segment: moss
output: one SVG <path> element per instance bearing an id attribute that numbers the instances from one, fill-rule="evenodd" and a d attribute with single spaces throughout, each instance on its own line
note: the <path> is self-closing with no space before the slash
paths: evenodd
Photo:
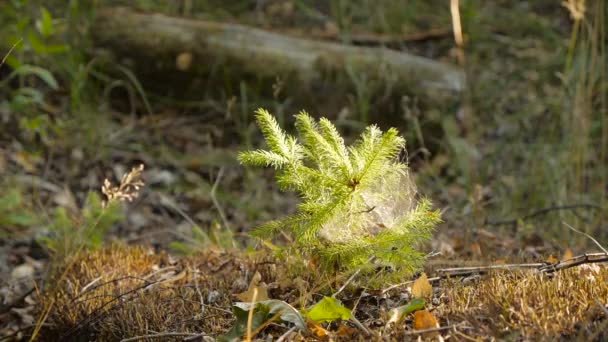
<path id="1" fill-rule="evenodd" d="M 129 247 L 117 245 L 101 250 L 84 252 L 56 267 L 63 270 L 47 282 L 45 291 L 40 294 L 39 317 L 45 313 L 46 308 L 51 308 L 39 335 L 42 340 L 76 340 L 80 338 L 103 340 L 115 340 L 157 332 L 202 333 L 217 336 L 228 331 L 233 321 L 231 306 L 236 299 L 233 295 L 245 291 L 252 275 L 259 272 L 264 283 L 278 285 L 270 288 L 271 297 L 294 303 L 305 300 L 313 284 L 324 284 L 313 271 L 306 279 L 299 278 L 294 272 L 302 273 L 301 260 L 286 258 L 280 262 L 262 252 L 253 254 L 233 252 L 210 248 L 198 254 L 177 261 L 165 254 L 156 254 L 143 247 Z"/>
<path id="2" fill-rule="evenodd" d="M 440 309 L 439 314 L 453 322 L 466 321 L 475 328 L 475 332 L 482 336 L 511 337 L 519 335 L 532 340 L 554 340 L 560 337 L 577 338 L 587 340 L 606 338 L 607 316 L 604 306 L 608 303 L 608 268 L 595 268 L 597 273 L 586 265 L 575 268 L 559 272 L 552 276 L 534 272 L 496 273 L 476 283 L 465 286 L 455 284 L 447 287 L 448 304 Z"/>

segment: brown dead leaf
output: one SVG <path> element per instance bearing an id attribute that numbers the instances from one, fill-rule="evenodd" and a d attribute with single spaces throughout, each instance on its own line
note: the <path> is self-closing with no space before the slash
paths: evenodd
<path id="1" fill-rule="evenodd" d="M 414 330 L 422 330 L 434 328 L 438 328 L 439 324 L 437 320 L 434 315 L 427 310 L 421 310 L 414 312 Z"/>
<path id="2" fill-rule="evenodd" d="M 550 263 L 554 263 L 558 262 L 558 260 L 555 256 L 551 255 L 547 258 L 546 262 Z"/>
<path id="3" fill-rule="evenodd" d="M 264 301 L 269 299 L 267 290 L 267 286 L 256 286 L 248 288 L 248 290 L 242 293 L 236 295 L 237 298 L 243 302 L 247 302 L 250 303 L 255 301 L 256 302 Z"/>
<path id="4" fill-rule="evenodd" d="M 470 249 L 471 253 L 475 256 L 481 256 L 482 254 L 481 247 L 479 243 L 475 242 L 470 245 Z"/>
<path id="5" fill-rule="evenodd" d="M 316 272 L 318 268 L 319 262 L 319 258 L 316 256 L 314 256 L 310 258 L 307 263 L 307 268 L 312 272 Z"/>
<path id="6" fill-rule="evenodd" d="M 571 249 L 570 248 L 566 248 L 566 250 L 565 250 L 561 260 L 564 261 L 570 259 L 574 257 L 574 255 Z"/>
<path id="7" fill-rule="evenodd" d="M 308 327 L 314 336 L 320 339 L 325 339 L 329 337 L 329 331 L 324 328 L 318 323 L 311 320 L 307 320 L 307 323 Z"/>
<path id="8" fill-rule="evenodd" d="M 264 301 L 269 299 L 268 295 L 267 286 L 263 285 L 258 286 L 261 280 L 261 274 L 257 271 L 252 278 L 248 290 L 244 292 L 237 294 L 236 297 L 243 302 L 247 302 L 250 303 L 255 301 L 256 302 Z"/>
<path id="9" fill-rule="evenodd" d="M 336 333 L 337 336 L 342 337 L 347 337 L 352 336 L 358 331 L 354 328 L 346 325 L 341 325 L 338 329 Z"/>
<path id="10" fill-rule="evenodd" d="M 413 298 L 431 298 L 433 293 L 433 289 L 427 277 L 426 273 L 422 273 L 422 274 L 413 284 L 411 288 Z"/>

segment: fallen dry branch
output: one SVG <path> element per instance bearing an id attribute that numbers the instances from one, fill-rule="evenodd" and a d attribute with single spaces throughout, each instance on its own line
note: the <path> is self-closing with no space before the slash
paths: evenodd
<path id="1" fill-rule="evenodd" d="M 587 253 L 554 263 L 534 263 L 512 264 L 495 265 L 472 267 L 450 268 L 436 270 L 439 274 L 439 278 L 458 277 L 464 277 L 479 274 L 485 274 L 491 271 L 504 271 L 511 270 L 534 269 L 542 273 L 552 273 L 569 268 L 584 264 L 599 263 L 608 262 L 608 254 L 604 253 Z"/>
<path id="2" fill-rule="evenodd" d="M 541 273 L 552 273 L 584 264 L 601 263 L 608 262 L 608 253 L 586 253 L 572 258 L 552 263 L 547 262 L 539 263 L 504 264 L 464 267 L 459 267 L 440 269 L 437 270 L 438 275 L 434 277 L 428 278 L 428 282 L 436 282 L 444 279 L 456 277 L 467 277 L 477 275 L 483 275 L 493 271 L 505 271 L 522 270 L 526 269 L 531 270 L 536 270 Z M 385 294 L 391 290 L 412 284 L 416 280 L 412 280 L 401 283 L 392 285 L 382 290 L 381 294 Z"/>
<path id="3" fill-rule="evenodd" d="M 108 48 L 118 54 L 137 58 L 137 64 L 158 64 L 169 58 L 174 64 L 180 54 L 191 54 L 192 67 L 188 72 L 196 72 L 195 67 L 204 66 L 208 69 L 215 66 L 240 70 L 244 73 L 271 78 L 293 76 L 288 79 L 309 84 L 316 80 L 322 79 L 323 75 L 344 72 L 347 68 L 382 79 L 390 78 L 404 84 L 415 85 L 416 89 L 434 94 L 438 91 L 459 93 L 464 87 L 463 72 L 457 68 L 425 58 L 383 48 L 359 47 L 287 36 L 237 24 L 213 22 L 172 17 L 160 14 L 140 13 L 121 7 L 103 9 L 98 13 L 92 32 L 96 46 Z"/>
<path id="4" fill-rule="evenodd" d="M 585 264 L 599 263 L 608 262 L 608 253 L 587 253 L 555 263 L 545 265 L 539 269 L 540 272 L 545 273 L 552 273 L 569 268 Z"/>
<path id="5" fill-rule="evenodd" d="M 514 219 L 493 221 L 487 221 L 486 224 L 489 225 L 512 225 L 515 229 L 520 221 L 524 221 L 541 216 L 548 214 L 554 211 L 570 210 L 576 213 L 577 209 L 598 210 L 602 210 L 602 207 L 597 205 L 582 203 L 584 204 L 573 204 L 557 206 L 553 206 L 545 208 L 540 209 L 528 214 L 518 218 Z"/>
<path id="6" fill-rule="evenodd" d="M 121 342 L 130 342 L 142 340 L 156 339 L 160 339 L 161 340 L 166 339 L 170 337 L 183 337 L 187 338 L 195 336 L 195 337 L 199 337 L 206 336 L 206 335 L 197 334 L 193 333 L 168 332 L 167 332 L 163 333 L 161 333 L 144 335 L 132 337 L 130 338 L 122 339 Z"/>
<path id="7" fill-rule="evenodd" d="M 405 332 L 405 335 L 419 335 L 436 332 L 449 330 L 454 331 L 458 329 L 464 329 L 462 330 L 471 329 L 473 328 L 467 326 L 462 323 L 457 323 L 459 324 L 454 324 L 440 327 L 409 331 Z"/>

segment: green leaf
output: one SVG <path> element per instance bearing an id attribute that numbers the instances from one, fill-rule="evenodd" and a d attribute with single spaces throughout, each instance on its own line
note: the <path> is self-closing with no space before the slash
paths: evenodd
<path id="1" fill-rule="evenodd" d="M 55 31 L 54 28 L 52 16 L 50 13 L 46 8 L 42 7 L 41 10 L 42 14 L 42 18 L 36 22 L 39 31 L 42 35 L 43 37 L 47 38 L 53 35 Z"/>
<path id="2" fill-rule="evenodd" d="M 27 36 L 27 40 L 30 45 L 34 51 L 38 54 L 44 54 L 45 52 L 45 46 L 41 39 L 39 38 L 37 33 L 35 31 L 31 30 L 30 29 Z"/>
<path id="3" fill-rule="evenodd" d="M 0 86 L 16 76 L 21 76 L 32 75 L 36 76 L 46 83 L 51 89 L 55 90 L 59 87 L 57 82 L 55 78 L 50 71 L 40 67 L 31 65 L 25 64 L 16 69 L 2 82 L 0 82 Z"/>
<path id="4" fill-rule="evenodd" d="M 192 248 L 188 245 L 183 242 L 179 241 L 173 241 L 169 243 L 169 249 L 177 254 L 184 255 L 191 255 L 193 252 Z"/>
<path id="5" fill-rule="evenodd" d="M 233 342 L 240 341 L 247 332 L 248 319 L 249 315 L 249 310 L 242 309 L 237 306 L 233 306 L 233 313 L 236 317 L 236 321 L 230 330 L 225 334 L 217 339 L 219 341 Z M 254 331 L 272 317 L 267 306 L 261 305 L 257 305 L 253 314 L 251 325 L 251 331 Z"/>
<path id="6" fill-rule="evenodd" d="M 10 56 L 6 56 L 6 58 L 5 63 L 13 69 L 13 70 L 19 68 L 22 64 L 19 60 L 19 59 L 12 55 L 8 55 Z"/>
<path id="7" fill-rule="evenodd" d="M 425 305 L 425 300 L 421 298 L 415 298 L 406 305 L 395 308 L 390 310 L 389 315 L 389 319 L 388 323 L 398 323 L 402 321 L 404 317 L 411 313 L 415 311 L 424 309 Z"/>
<path id="8" fill-rule="evenodd" d="M 59 44 L 61 45 L 53 44 L 45 44 L 38 36 L 36 32 L 30 31 L 28 34 L 28 41 L 34 51 L 39 54 L 57 54 L 65 52 L 68 50 L 68 45 Z"/>
<path id="9" fill-rule="evenodd" d="M 321 301 L 314 305 L 306 314 L 307 317 L 314 321 L 319 323 L 326 322 L 331 322 L 339 319 L 346 320 L 350 319 L 352 315 L 351 310 L 343 306 L 340 301 L 332 297 L 324 297 Z"/>
<path id="10" fill-rule="evenodd" d="M 8 224 L 9 224 L 26 227 L 30 226 L 34 224 L 38 221 L 36 216 L 24 211 L 7 215 L 6 220 L 2 220 L 4 221 Z"/>
<path id="11" fill-rule="evenodd" d="M 256 311 L 259 305 L 263 305 L 269 309 L 269 313 L 272 317 L 280 312 L 280 317 L 283 321 L 292 323 L 302 331 L 306 332 L 307 328 L 305 320 L 298 310 L 289 304 L 285 302 L 280 300 L 271 299 L 269 300 L 262 301 L 254 304 L 245 302 L 238 302 L 233 305 L 245 311 L 250 311 L 252 305 L 256 305 Z"/>
<path id="12" fill-rule="evenodd" d="M 12 189 L 9 191 L 1 197 L 0 198 L 0 211 L 8 211 L 13 209 L 22 204 L 22 197 L 20 192 L 16 189 Z"/>

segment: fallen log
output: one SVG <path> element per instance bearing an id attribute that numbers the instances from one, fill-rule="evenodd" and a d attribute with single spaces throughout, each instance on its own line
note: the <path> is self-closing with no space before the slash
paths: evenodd
<path id="1" fill-rule="evenodd" d="M 289 75 L 289 81 L 295 80 L 306 84 L 310 84 L 326 76 L 346 72 L 365 73 L 374 79 L 386 79 L 415 88 L 417 92 L 434 94 L 441 93 L 458 94 L 464 87 L 464 73 L 457 68 L 425 58 L 383 48 L 362 47 L 291 37 L 259 29 L 236 24 L 179 18 L 160 14 L 141 13 L 122 7 L 101 9 L 98 13 L 92 31 L 95 46 L 108 48 L 121 55 L 134 56 L 139 64 L 171 60 L 174 68 L 181 70 L 190 66 L 230 66 L 252 75 L 274 78 Z M 192 68 L 188 72 L 198 72 Z"/>

